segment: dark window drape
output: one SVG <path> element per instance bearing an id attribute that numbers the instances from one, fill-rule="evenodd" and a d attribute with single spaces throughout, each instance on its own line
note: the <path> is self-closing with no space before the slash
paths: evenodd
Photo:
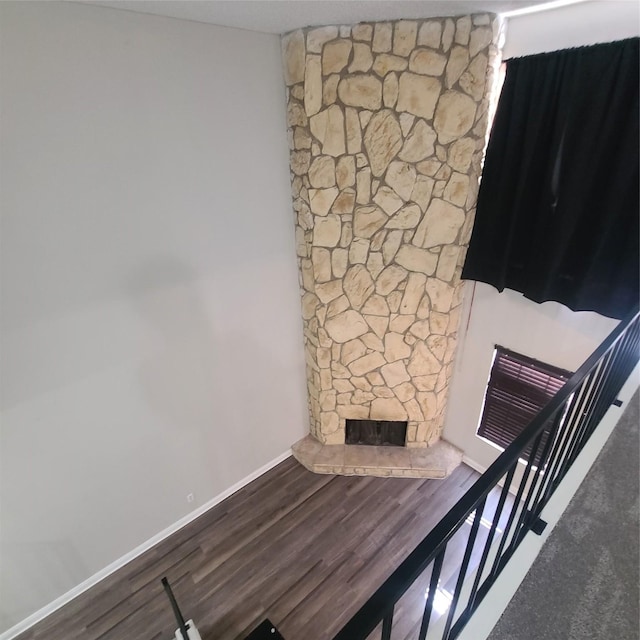
<path id="1" fill-rule="evenodd" d="M 619 319 L 637 305 L 639 284 L 639 126 L 639 55 L 638 38 L 509 60 L 487 152 L 478 199 L 476 218 L 462 277 L 491 284 L 501 291 L 506 287 L 522 293 L 535 302 L 555 300 L 574 310 L 590 310 Z"/>

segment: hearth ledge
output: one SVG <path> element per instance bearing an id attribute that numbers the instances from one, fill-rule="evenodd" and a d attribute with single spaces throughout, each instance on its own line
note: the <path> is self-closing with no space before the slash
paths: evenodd
<path id="1" fill-rule="evenodd" d="M 304 467 L 315 473 L 326 474 L 387 477 L 424 478 L 444 479 L 462 462 L 462 451 L 442 439 L 427 448 L 351 445 L 324 445 L 309 435 L 292 446 L 293 455 Z"/>

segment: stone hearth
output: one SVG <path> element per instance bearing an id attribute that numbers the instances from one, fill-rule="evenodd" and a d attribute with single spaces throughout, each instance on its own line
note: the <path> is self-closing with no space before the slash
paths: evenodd
<path id="1" fill-rule="evenodd" d="M 296 459 L 308 469 L 316 473 L 347 475 L 368 475 L 380 477 L 432 478 L 445 478 L 462 462 L 462 452 L 445 441 L 440 440 L 429 448 L 418 448 L 354 445 L 323 445 L 310 435 L 293 445 L 293 452 Z"/>
<path id="2" fill-rule="evenodd" d="M 454 359 L 462 298 L 461 269 L 471 232 L 488 121 L 489 95 L 498 58 L 496 43 L 499 27 L 496 17 L 484 14 L 463 17 L 310 28 L 289 33 L 282 39 L 287 101 L 292 189 L 301 290 L 311 437 L 295 445 L 294 452 L 307 467 L 320 472 L 383 474 L 444 477 L 458 455 L 440 441 Z M 408 421 L 406 450 L 399 452 L 364 451 L 361 446 L 345 447 L 345 419 Z"/>

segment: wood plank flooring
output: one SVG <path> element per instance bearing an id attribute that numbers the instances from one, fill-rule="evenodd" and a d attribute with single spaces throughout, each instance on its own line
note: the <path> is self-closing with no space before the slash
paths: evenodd
<path id="1" fill-rule="evenodd" d="M 174 637 L 175 620 L 159 579 L 167 575 L 186 618 L 193 618 L 204 640 L 240 640 L 264 618 L 269 617 L 287 640 L 329 640 L 472 484 L 479 475 L 463 464 L 444 480 L 329 476 L 310 473 L 291 457 L 26 632 L 18 640 L 167 640 Z M 400 601 L 396 625 L 399 637 L 409 637 L 420 620 L 428 574 Z M 462 557 L 463 547 L 449 553 L 452 573 L 456 554 Z"/>

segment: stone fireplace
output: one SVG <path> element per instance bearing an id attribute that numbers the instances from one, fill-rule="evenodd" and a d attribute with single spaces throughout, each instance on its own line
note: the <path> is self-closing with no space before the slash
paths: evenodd
<path id="1" fill-rule="evenodd" d="M 295 31 L 283 37 L 293 203 L 300 278 L 311 435 L 293 448 L 299 460 L 317 472 L 375 473 L 375 465 L 329 464 L 345 447 L 345 420 L 407 421 L 406 444 L 405 460 L 429 459 L 432 467 L 436 454 L 444 456 L 444 476 L 460 461 L 450 446 L 440 440 L 447 403 L 448 382 L 452 374 L 462 296 L 461 270 L 472 227 L 482 158 L 488 124 L 489 94 L 498 58 L 496 43 L 499 27 L 496 17 L 485 14 L 464 17 L 321 27 Z M 321 469 L 313 461 L 321 458 L 330 461 Z"/>

